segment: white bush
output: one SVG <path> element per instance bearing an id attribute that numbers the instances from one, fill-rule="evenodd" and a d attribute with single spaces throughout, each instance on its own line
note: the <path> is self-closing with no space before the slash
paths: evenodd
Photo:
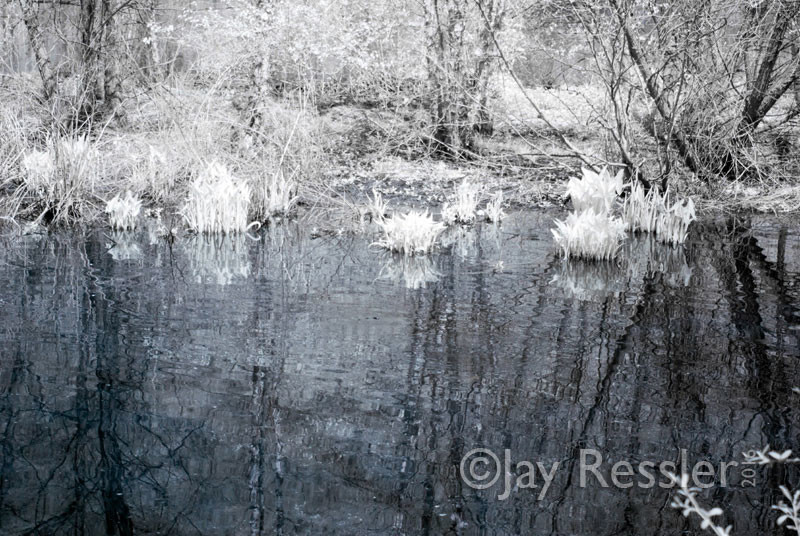
<path id="1" fill-rule="evenodd" d="M 109 220 L 113 229 L 120 230 L 131 230 L 135 229 L 138 217 L 140 213 L 143 202 L 129 191 L 126 191 L 124 196 L 117 195 L 106 203 L 105 212 L 109 214 Z"/>
<path id="2" fill-rule="evenodd" d="M 596 173 L 583 167 L 582 172 L 584 178 L 571 177 L 566 190 L 576 212 L 582 212 L 591 208 L 598 214 L 608 213 L 612 210 L 614 202 L 622 190 L 623 184 L 623 170 L 619 171 L 613 178 L 607 168 L 603 168 L 600 173 Z"/>
<path id="3" fill-rule="evenodd" d="M 456 189 L 454 198 L 444 204 L 442 208 L 442 217 L 445 223 L 449 224 L 458 223 L 470 223 L 474 221 L 476 217 L 480 191 L 480 186 L 465 179 Z"/>
<path id="4" fill-rule="evenodd" d="M 564 257 L 570 257 L 601 260 L 609 260 L 615 256 L 621 244 L 625 231 L 625 224 L 619 219 L 603 213 L 598 213 L 592 209 L 577 213 L 570 213 L 565 221 L 555 220 L 556 228 L 551 230 L 555 241 L 561 250 Z"/>
<path id="5" fill-rule="evenodd" d="M 234 178 L 224 165 L 214 161 L 207 166 L 190 185 L 187 199 L 181 210 L 181 214 L 189 228 L 199 233 L 231 233 L 244 232 L 248 227 L 248 218 L 250 203 L 250 189 L 245 181 Z"/>
<path id="6" fill-rule="evenodd" d="M 405 214 L 397 214 L 377 222 L 385 235 L 376 244 L 389 250 L 402 253 L 408 256 L 428 253 L 433 249 L 436 239 L 444 229 L 446 225 L 434 221 L 427 211 L 423 212 L 413 210 Z"/>

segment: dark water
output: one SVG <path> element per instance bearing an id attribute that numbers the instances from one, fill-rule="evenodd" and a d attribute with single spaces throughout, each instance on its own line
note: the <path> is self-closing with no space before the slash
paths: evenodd
<path id="1" fill-rule="evenodd" d="M 5 240 L 0 263 L 0 534 L 584 534 L 588 535 L 700 533 L 696 516 L 687 521 L 669 505 L 670 489 L 603 487 L 592 477 L 581 487 L 580 449 L 595 449 L 605 457 L 599 472 L 608 480 L 613 461 L 678 460 L 683 448 L 690 463 L 742 460 L 740 453 L 753 447 L 800 448 L 799 329 L 800 232 L 796 224 L 769 219 L 722 220 L 697 226 L 685 248 L 675 250 L 640 240 L 630 242 L 619 265 L 561 264 L 552 247 L 549 230 L 553 213 L 515 215 L 497 229 L 487 225 L 450 234 L 445 248 L 431 259 L 403 263 L 368 245 L 372 237 L 342 233 L 313 238 L 292 225 L 269 229 L 258 243 L 247 239 L 151 241 L 145 233 L 109 236 L 105 230 Z M 749 486 L 740 468 L 730 470 L 728 486 L 701 492 L 702 504 L 722 507 L 736 534 L 775 534 L 777 484 L 799 485 L 793 468 L 759 468 Z M 513 460 L 560 464 L 548 489 L 518 489 L 500 501 L 504 479 L 488 490 L 472 490 L 458 475 L 462 455 L 481 446 Z"/>

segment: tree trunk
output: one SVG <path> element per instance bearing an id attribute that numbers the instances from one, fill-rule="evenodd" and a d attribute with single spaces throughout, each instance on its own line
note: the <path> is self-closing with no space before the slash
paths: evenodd
<path id="1" fill-rule="evenodd" d="M 39 26 L 38 15 L 38 9 L 34 7 L 34 0 L 19 0 L 23 16 L 23 20 L 28 33 L 30 44 L 33 51 L 36 63 L 42 79 L 44 96 L 46 100 L 50 100 L 54 97 L 56 90 L 56 78 L 53 70 L 48 51 L 45 46 L 44 39 Z"/>
<path id="2" fill-rule="evenodd" d="M 428 0 L 425 5 L 426 9 L 426 26 L 428 38 L 427 66 L 430 90 L 433 95 L 430 106 L 434 127 L 433 139 L 435 152 L 455 157 L 467 156 L 473 152 L 474 132 L 474 125 L 470 117 L 471 105 L 469 101 L 470 82 L 466 74 L 463 56 L 466 10 L 466 5 L 463 0 Z"/>

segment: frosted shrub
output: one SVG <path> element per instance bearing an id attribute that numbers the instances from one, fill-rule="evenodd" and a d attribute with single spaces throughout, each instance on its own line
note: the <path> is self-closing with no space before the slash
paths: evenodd
<path id="1" fill-rule="evenodd" d="M 433 249 L 436 239 L 445 228 L 444 224 L 437 222 L 426 212 L 413 210 L 405 214 L 397 214 L 391 217 L 378 221 L 384 235 L 376 244 L 389 250 L 402 253 L 407 256 L 428 253 Z"/>
<path id="2" fill-rule="evenodd" d="M 443 205 L 442 210 L 442 217 L 446 224 L 461 223 L 470 223 L 474 221 L 476 217 L 480 190 L 480 186 L 465 179 L 456 189 L 455 197 Z"/>
<path id="3" fill-rule="evenodd" d="M 567 192 L 572 201 L 573 206 L 576 212 L 581 212 L 592 208 L 596 213 L 601 214 L 610 212 L 617 197 L 622 190 L 623 184 L 623 173 L 622 169 L 613 178 L 605 167 L 599 174 L 585 168 L 582 169 L 583 178 L 571 177 L 567 187 Z"/>
<path id="4" fill-rule="evenodd" d="M 105 212 L 109 214 L 109 218 L 112 228 L 119 230 L 131 230 L 135 229 L 138 217 L 140 213 L 143 202 L 128 190 L 122 198 L 119 194 L 107 202 Z"/>
<path id="5" fill-rule="evenodd" d="M 615 256 L 621 244 L 625 231 L 625 224 L 619 219 L 590 209 L 583 212 L 570 214 L 565 221 L 555 220 L 556 228 L 551 230 L 556 243 L 561 250 L 564 257 L 571 257 L 598 260 L 609 260 Z"/>
<path id="6" fill-rule="evenodd" d="M 501 189 L 495 193 L 487 204 L 485 212 L 487 220 L 494 223 L 500 222 L 505 216 L 502 206 L 503 200 L 503 193 Z"/>
<path id="7" fill-rule="evenodd" d="M 248 223 L 248 217 L 250 202 L 250 189 L 245 181 L 238 180 L 232 176 L 225 166 L 217 162 L 211 162 L 190 185 L 188 195 L 181 211 L 184 220 L 190 229 L 200 233 L 234 233 L 247 231 Z"/>

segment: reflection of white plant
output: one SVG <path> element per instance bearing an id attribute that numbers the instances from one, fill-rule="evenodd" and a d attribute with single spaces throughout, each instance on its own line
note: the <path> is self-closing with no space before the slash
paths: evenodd
<path id="1" fill-rule="evenodd" d="M 213 283 L 224 286 L 230 284 L 238 278 L 246 278 L 250 275 L 251 267 L 245 234 L 241 234 L 222 236 L 195 236 L 186 240 L 183 247 L 189 262 L 190 269 L 197 283 Z"/>
<path id="2" fill-rule="evenodd" d="M 120 230 L 133 230 L 136 226 L 136 221 L 140 213 L 142 205 L 142 201 L 135 196 L 130 191 L 126 191 L 125 195 L 121 198 L 119 194 L 106 203 L 105 212 L 109 214 L 109 218 L 112 228 Z"/>
<path id="3" fill-rule="evenodd" d="M 471 258 L 477 253 L 476 242 L 476 233 L 473 228 L 465 228 L 461 226 L 449 229 L 443 234 L 440 242 L 442 247 L 452 247 L 452 252 L 456 255 L 463 259 Z"/>
<path id="4" fill-rule="evenodd" d="M 781 485 L 780 489 L 784 496 L 789 500 L 788 504 L 782 501 L 777 505 L 773 505 L 772 508 L 778 510 L 783 514 L 777 519 L 777 525 L 782 526 L 786 521 L 790 521 L 786 528 L 794 531 L 800 536 L 800 490 L 793 493 L 785 486 Z"/>
<path id="5" fill-rule="evenodd" d="M 235 179 L 223 165 L 217 162 L 212 162 L 202 171 L 189 187 L 188 197 L 181 211 L 184 219 L 190 229 L 200 233 L 231 233 L 244 232 L 248 226 L 248 216 L 250 201 L 250 189 L 246 182 Z"/>
<path id="6" fill-rule="evenodd" d="M 682 246 L 672 247 L 657 240 L 653 234 L 644 234 L 633 238 L 625 243 L 620 252 L 620 258 L 627 267 L 628 275 L 631 278 L 663 274 L 665 283 L 672 287 L 685 287 L 690 283 L 693 272 L 693 268 L 689 266 L 686 260 L 685 252 Z"/>
<path id="7" fill-rule="evenodd" d="M 132 233 L 124 232 L 113 232 L 110 237 L 112 243 L 108 245 L 108 252 L 116 262 L 130 260 L 137 260 L 143 255 Z"/>
<path id="8" fill-rule="evenodd" d="M 671 506 L 682 510 L 683 515 L 687 517 L 693 513 L 697 515 L 701 518 L 701 528 L 705 530 L 709 529 L 718 536 L 730 536 L 731 524 L 724 528 L 715 524 L 713 518 L 722 515 L 723 511 L 719 508 L 713 508 L 709 510 L 704 509 L 699 503 L 697 499 L 697 494 L 701 489 L 694 487 L 689 487 L 689 474 L 684 474 L 679 478 L 673 474 L 669 474 L 672 479 L 679 487 L 678 492 L 678 496 L 671 502 Z"/>
<path id="9" fill-rule="evenodd" d="M 390 259 L 381 270 L 379 278 L 391 280 L 397 282 L 403 282 L 406 288 L 414 290 L 426 287 L 428 283 L 433 283 L 439 280 L 441 273 L 436 270 L 428 257 L 410 257 L 404 256 L 400 259 Z"/>
<path id="10" fill-rule="evenodd" d="M 571 177 L 568 183 L 567 191 L 576 212 L 582 212 L 591 209 L 600 214 L 605 214 L 610 212 L 617 197 L 622 190 L 623 184 L 623 174 L 622 170 L 612 177 L 606 167 L 599 174 L 583 167 L 582 172 L 583 178 Z"/>
<path id="11" fill-rule="evenodd" d="M 447 224 L 460 223 L 470 223 L 475 220 L 477 213 L 478 198 L 480 191 L 480 186 L 465 179 L 456 189 L 455 198 L 444 204 L 442 208 L 442 218 Z"/>
<path id="12" fill-rule="evenodd" d="M 604 214 L 599 214 L 592 209 L 579 213 L 570 213 L 565 221 L 555 220 L 556 228 L 551 230 L 555 241 L 561 250 L 564 257 L 571 257 L 601 260 L 609 260 L 615 256 L 621 244 L 625 230 L 625 225 L 621 220 Z"/>
<path id="13" fill-rule="evenodd" d="M 496 223 L 501 221 L 505 216 L 502 206 L 503 200 L 503 194 L 502 190 L 498 190 L 492 197 L 486 206 L 485 214 L 488 221 Z"/>
<path id="14" fill-rule="evenodd" d="M 609 296 L 615 296 L 624 290 L 625 281 L 618 266 L 612 263 L 562 262 L 560 271 L 552 277 L 550 284 L 562 289 L 567 294 L 581 301 L 603 300 Z"/>
<path id="15" fill-rule="evenodd" d="M 428 253 L 433 247 L 437 238 L 444 228 L 444 224 L 437 222 L 426 212 L 412 210 L 405 214 L 397 214 L 378 222 L 384 235 L 376 244 L 389 250 L 399 252 L 409 256 Z"/>

